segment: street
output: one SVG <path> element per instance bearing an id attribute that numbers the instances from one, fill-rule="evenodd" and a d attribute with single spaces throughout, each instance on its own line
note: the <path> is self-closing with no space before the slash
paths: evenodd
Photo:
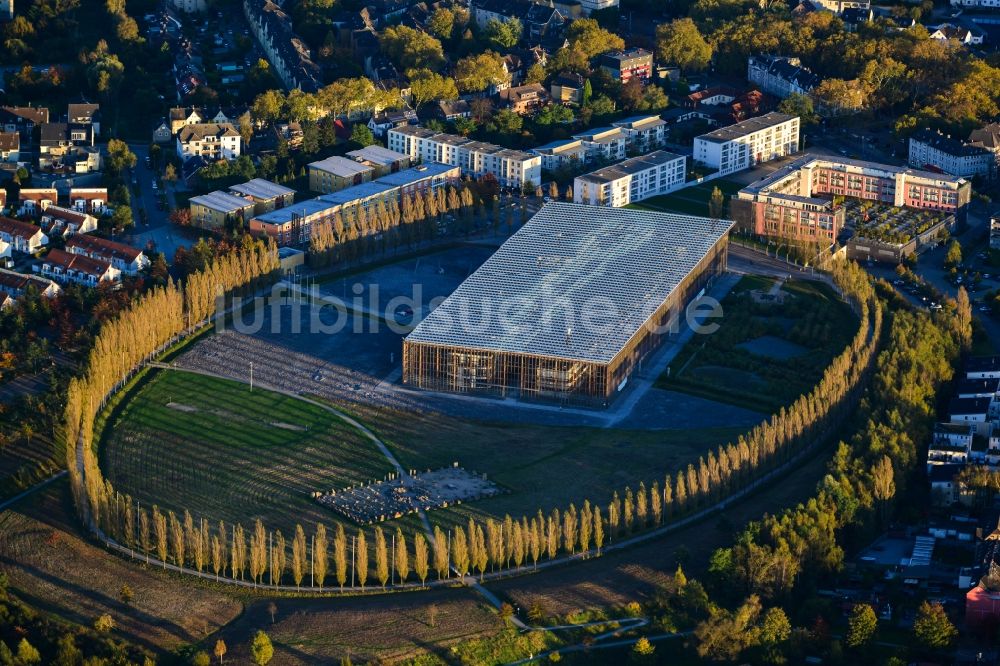
<path id="1" fill-rule="evenodd" d="M 982 202 L 974 201 L 970 206 L 968 222 L 964 231 L 954 236 L 962 244 L 963 264 L 971 273 L 990 274 L 990 279 L 983 278 L 978 288 L 968 287 L 970 297 L 973 301 L 973 313 L 982 325 L 994 348 L 1000 351 L 1000 322 L 991 312 L 979 312 L 980 304 L 975 302 L 987 291 L 1000 288 L 1000 267 L 991 266 L 979 253 L 988 252 L 989 224 L 989 210 Z M 948 297 L 955 298 L 959 287 L 951 283 L 949 271 L 943 266 L 948 243 L 944 243 L 919 255 L 914 272 L 930 285 Z M 898 279 L 894 266 L 881 264 L 868 265 L 868 269 L 873 275 L 890 281 Z M 901 290 L 902 295 L 916 305 L 923 307 L 928 306 L 921 299 Z"/>
<path id="2" fill-rule="evenodd" d="M 174 207 L 174 184 L 166 183 L 167 210 L 161 210 L 158 206 L 158 190 L 153 189 L 154 182 L 161 188 L 159 175 L 152 166 L 147 166 L 146 160 L 149 155 L 149 146 L 145 144 L 130 144 L 129 148 L 137 157 L 136 165 L 132 170 L 128 181 L 132 198 L 132 206 L 135 225 L 132 231 L 123 235 L 120 241 L 139 248 L 146 248 L 150 242 L 155 246 L 155 251 L 164 253 L 168 261 L 172 259 L 178 247 L 191 245 L 191 241 L 179 233 L 173 226 L 169 219 L 169 213 Z"/>

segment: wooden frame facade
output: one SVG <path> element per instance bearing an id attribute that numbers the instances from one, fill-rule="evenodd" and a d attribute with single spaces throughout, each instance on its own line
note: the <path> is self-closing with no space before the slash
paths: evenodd
<path id="1" fill-rule="evenodd" d="M 686 276 L 610 361 L 603 362 L 527 353 L 516 353 L 491 349 L 464 347 L 404 339 L 402 354 L 403 382 L 408 386 L 427 390 L 529 400 L 539 400 L 607 406 L 624 387 L 640 362 L 661 345 L 669 332 L 674 331 L 687 306 L 694 296 L 727 268 L 728 235 L 724 234 Z"/>

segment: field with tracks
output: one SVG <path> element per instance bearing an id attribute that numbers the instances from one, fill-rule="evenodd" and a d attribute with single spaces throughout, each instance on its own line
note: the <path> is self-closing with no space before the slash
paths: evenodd
<path id="1" fill-rule="evenodd" d="M 334 514 L 316 503 L 309 493 L 382 478 L 392 469 L 385 457 L 361 434 L 330 412 L 296 399 L 229 381 L 185 373 L 158 371 L 123 408 L 116 421 L 109 424 L 102 447 L 102 468 L 115 486 L 147 506 L 154 504 L 176 511 L 187 509 L 197 516 L 249 525 L 259 517 L 271 528 L 290 534 L 297 521 L 305 526 L 321 520 L 334 524 Z"/>
<path id="2" fill-rule="evenodd" d="M 468 516 L 532 515 L 540 508 L 546 513 L 554 507 L 563 508 L 573 502 L 579 507 L 585 499 L 606 504 L 615 490 L 621 493 L 626 485 L 636 488 L 640 480 L 649 485 L 693 461 L 713 446 L 733 440 L 744 431 L 744 427 L 724 427 L 686 430 L 626 430 L 611 428 L 568 427 L 493 423 L 383 409 L 366 409 L 352 404 L 349 409 L 388 445 L 404 467 L 423 469 L 441 467 L 457 462 L 467 469 L 483 473 L 507 490 L 505 494 L 433 512 L 432 521 L 442 523 L 464 523 Z"/>

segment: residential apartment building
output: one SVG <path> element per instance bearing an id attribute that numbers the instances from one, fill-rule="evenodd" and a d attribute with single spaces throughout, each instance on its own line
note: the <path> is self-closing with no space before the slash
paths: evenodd
<path id="1" fill-rule="evenodd" d="M 921 169 L 939 169 L 945 173 L 955 176 L 970 178 L 975 176 L 990 177 L 996 172 L 996 157 L 988 149 L 953 138 L 938 131 L 922 130 L 910 136 L 908 165 Z"/>
<path id="2" fill-rule="evenodd" d="M 934 429 L 932 439 L 928 447 L 928 454 L 926 463 L 928 470 L 934 465 L 949 464 L 964 464 L 968 462 L 972 448 L 975 427 L 969 424 L 953 423 L 937 423 Z"/>
<path id="3" fill-rule="evenodd" d="M 596 158 L 608 161 L 614 161 L 624 159 L 629 145 L 630 134 L 623 128 L 613 126 L 592 129 L 576 134 L 572 138 L 580 141 L 587 152 L 588 160 Z"/>
<path id="4" fill-rule="evenodd" d="M 620 129 L 625 133 L 626 142 L 630 150 L 644 153 L 661 146 L 665 143 L 667 122 L 657 115 L 626 118 L 618 121 L 612 122 L 612 126 Z"/>
<path id="5" fill-rule="evenodd" d="M 546 171 L 553 171 L 563 167 L 571 167 L 588 162 L 588 151 L 580 139 L 564 139 L 530 149 L 530 153 L 537 155 L 541 158 L 541 168 Z"/>
<path id="6" fill-rule="evenodd" d="M 67 122 L 73 125 L 91 125 L 95 136 L 100 135 L 101 119 L 100 105 L 88 103 L 71 103 L 67 105 Z"/>
<path id="7" fill-rule="evenodd" d="M 64 237 L 79 234 L 91 233 L 97 230 L 97 218 L 87 213 L 55 205 L 50 205 L 45 209 L 40 218 L 41 229 L 50 236 L 58 235 Z"/>
<path id="8" fill-rule="evenodd" d="M 3 106 L 0 110 L 0 128 L 5 132 L 18 132 L 21 136 L 21 142 L 29 146 L 32 141 L 33 131 L 36 126 L 49 122 L 49 108 L 27 106 L 23 107 Z"/>
<path id="9" fill-rule="evenodd" d="M 66 251 L 72 254 L 81 255 L 99 261 L 110 263 L 113 268 L 126 275 L 134 275 L 149 267 L 150 262 L 142 250 L 120 243 L 90 235 L 74 235 L 66 241 Z"/>
<path id="10" fill-rule="evenodd" d="M 51 249 L 41 262 L 40 266 L 36 267 L 43 276 L 61 283 L 73 283 L 91 287 L 95 287 L 103 283 L 116 282 L 121 279 L 121 271 L 113 267 L 109 262 L 98 260 L 79 254 L 74 254 L 58 249 Z"/>
<path id="11" fill-rule="evenodd" d="M 308 164 L 309 182 L 310 190 L 314 192 L 329 193 L 371 181 L 375 172 L 374 168 L 354 160 L 339 156 L 332 156 L 322 160 Z"/>
<path id="12" fill-rule="evenodd" d="M 378 178 L 410 167 L 411 163 L 410 157 L 377 145 L 371 145 L 345 154 L 355 161 L 374 169 L 374 177 Z"/>
<path id="13" fill-rule="evenodd" d="M 414 126 L 408 126 L 388 130 L 388 149 L 410 156 L 413 161 L 434 162 L 460 167 L 461 174 L 478 178 L 491 174 L 502 187 L 515 187 L 536 186 L 541 183 L 541 157 L 517 150 L 508 149 L 488 143 L 474 141 L 460 136 L 438 133 L 428 129 Z"/>
<path id="14" fill-rule="evenodd" d="M 295 190 L 260 178 L 255 178 L 243 183 L 230 186 L 229 190 L 232 194 L 252 202 L 254 206 L 253 213 L 260 214 L 284 207 L 293 203 L 295 196 Z"/>
<path id="15" fill-rule="evenodd" d="M 309 241 L 313 225 L 326 221 L 332 221 L 336 213 L 359 206 L 369 210 L 380 202 L 389 205 L 397 205 L 404 193 L 413 195 L 428 189 L 436 189 L 459 180 L 461 172 L 458 166 L 435 163 L 428 163 L 384 176 L 371 181 L 287 206 L 262 215 L 256 215 L 250 218 L 248 226 L 251 233 L 272 238 L 281 246 L 305 244 Z"/>
<path id="16" fill-rule="evenodd" d="M 384 111 L 372 115 L 368 121 L 367 125 L 375 137 L 382 138 L 389 129 L 417 123 L 418 119 L 417 113 L 411 109 L 402 110 Z"/>
<path id="17" fill-rule="evenodd" d="M 1000 167 L 1000 123 L 989 123 L 980 128 L 974 130 L 970 133 L 968 143 L 975 146 L 982 147 L 991 152 L 994 156 L 995 161 L 998 167 Z"/>
<path id="18" fill-rule="evenodd" d="M 0 216 L 0 240 L 10 244 L 15 252 L 32 253 L 37 251 L 48 244 L 49 240 L 40 227 L 32 224 Z"/>
<path id="19" fill-rule="evenodd" d="M 808 0 L 815 8 L 832 12 L 838 15 L 849 9 L 867 9 L 870 5 L 870 0 Z"/>
<path id="20" fill-rule="evenodd" d="M 522 23 L 523 38 L 531 42 L 535 42 L 560 28 L 565 20 L 560 12 L 549 5 L 522 0 L 473 0 L 470 4 L 471 18 L 481 30 L 492 20 L 507 22 L 515 18 Z"/>
<path id="21" fill-rule="evenodd" d="M 79 212 L 91 213 L 98 216 L 102 215 L 107 204 L 108 200 L 108 193 L 107 188 L 101 187 L 97 188 L 77 187 L 71 187 L 69 195 L 69 203 L 71 208 Z"/>
<path id="22" fill-rule="evenodd" d="M 749 57 L 748 64 L 747 79 L 758 86 L 765 93 L 784 99 L 793 94 L 809 95 L 820 83 L 821 79 L 810 70 L 801 66 L 799 58 L 759 55 Z"/>
<path id="23" fill-rule="evenodd" d="M 19 192 L 20 205 L 17 208 L 17 215 L 37 215 L 44 211 L 49 205 L 55 204 L 58 200 L 58 193 L 56 189 L 52 188 L 22 188 Z"/>
<path id="24" fill-rule="evenodd" d="M 800 121 L 798 117 L 776 112 L 773 112 L 722 128 L 694 138 L 694 161 L 718 170 L 720 174 L 724 175 L 747 169 L 757 164 L 798 152 L 799 144 Z"/>
<path id="25" fill-rule="evenodd" d="M 533 83 L 525 85 L 508 88 L 500 92 L 499 96 L 501 105 L 520 115 L 532 114 L 550 103 L 550 98 L 543 85 L 539 83 Z"/>
<path id="26" fill-rule="evenodd" d="M 51 298 L 59 295 L 62 291 L 61 287 L 53 281 L 32 275 L 19 273 L 0 268 L 0 291 L 4 292 L 15 298 L 22 296 L 30 289 L 35 289 L 43 296 Z"/>
<path id="27" fill-rule="evenodd" d="M 189 158 L 199 156 L 209 160 L 234 160 L 240 156 L 242 140 L 241 135 L 231 123 L 206 123 L 204 124 L 189 124 L 181 128 L 177 135 L 176 146 L 178 156 L 185 160 Z"/>
<path id="28" fill-rule="evenodd" d="M 776 171 L 769 176 L 741 190 L 731 202 L 732 218 L 743 228 L 759 235 L 832 244 L 844 226 L 844 209 L 833 204 L 833 197 L 840 196 L 881 202 L 892 206 L 933 210 L 963 218 L 971 196 L 971 185 L 967 180 L 953 176 L 851 159 L 807 154 Z"/>
<path id="29" fill-rule="evenodd" d="M 581 105 L 583 102 L 583 94 L 586 83 L 586 79 L 580 74 L 568 72 L 563 72 L 556 76 L 550 84 L 550 96 L 555 103 L 559 103 L 567 105 Z"/>
<path id="30" fill-rule="evenodd" d="M 598 66 L 615 80 L 623 84 L 634 78 L 644 81 L 651 79 L 653 75 L 653 53 L 642 48 L 636 47 L 627 50 L 602 54 L 598 58 Z"/>
<path id="31" fill-rule="evenodd" d="M 20 159 L 20 134 L 17 132 L 0 132 L 0 162 L 17 163 Z"/>
<path id="32" fill-rule="evenodd" d="M 215 191 L 207 194 L 193 197 L 189 200 L 189 206 L 192 225 L 201 228 L 216 230 L 220 230 L 237 221 L 241 223 L 251 217 L 254 213 L 255 205 L 253 201 L 227 192 Z"/>
<path id="33" fill-rule="evenodd" d="M 292 19 L 279 5 L 269 0 L 243 0 L 244 13 L 273 70 L 288 90 L 299 89 L 305 92 L 314 93 L 320 88 L 321 70 L 312 59 L 310 49 L 294 32 Z"/>
<path id="34" fill-rule="evenodd" d="M 619 207 L 678 189 L 684 185 L 686 178 L 686 157 L 663 151 L 656 151 L 649 154 L 625 160 L 619 163 L 576 177 L 574 181 L 574 202 L 599 206 Z"/>

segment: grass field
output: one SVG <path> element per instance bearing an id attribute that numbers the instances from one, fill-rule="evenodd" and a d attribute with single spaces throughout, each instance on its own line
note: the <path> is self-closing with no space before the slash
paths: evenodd
<path id="1" fill-rule="evenodd" d="M 319 520 L 334 523 L 334 514 L 313 502 L 309 493 L 384 477 L 392 469 L 388 462 L 368 440 L 329 411 L 289 397 L 257 389 L 251 393 L 245 384 L 191 374 L 160 371 L 139 389 L 106 432 L 101 451 L 102 469 L 118 490 L 129 493 L 146 507 L 154 503 L 177 512 L 185 509 L 214 521 L 242 522 L 246 527 L 257 518 L 289 535 L 297 522 L 308 526 Z"/>
<path id="2" fill-rule="evenodd" d="M 714 189 L 718 187 L 726 197 L 739 191 L 743 186 L 737 183 L 723 179 L 719 179 L 686 188 L 672 193 L 650 198 L 638 203 L 632 204 L 626 207 L 642 210 L 673 212 L 692 215 L 705 216 L 709 215 L 709 200 Z"/>
<path id="3" fill-rule="evenodd" d="M 555 507 L 564 508 L 572 501 L 579 507 L 585 499 L 607 503 L 615 490 L 622 491 L 626 485 L 637 487 L 640 480 L 648 485 L 694 460 L 711 446 L 733 440 L 745 429 L 738 427 L 712 428 L 696 430 L 666 430 L 640 431 L 579 427 L 496 424 L 468 421 L 431 414 L 415 414 L 383 410 L 366 412 L 352 405 L 355 414 L 381 437 L 405 467 L 420 469 L 435 468 L 458 462 L 467 469 L 486 474 L 510 493 L 434 512 L 431 517 L 435 523 L 464 522 L 469 515 L 532 515 L 540 508 L 546 512 Z"/>
<path id="4" fill-rule="evenodd" d="M 833 357 L 842 351 L 855 333 L 858 320 L 847 305 L 825 284 L 811 281 L 786 281 L 781 289 L 786 295 L 783 303 L 754 303 L 749 294 L 753 290 L 768 291 L 774 283 L 771 279 L 747 275 L 722 302 L 724 316 L 719 320 L 720 328 L 715 334 L 694 337 L 674 359 L 669 369 L 656 381 L 659 387 L 688 393 L 772 414 L 810 390 L 820 378 Z"/>

